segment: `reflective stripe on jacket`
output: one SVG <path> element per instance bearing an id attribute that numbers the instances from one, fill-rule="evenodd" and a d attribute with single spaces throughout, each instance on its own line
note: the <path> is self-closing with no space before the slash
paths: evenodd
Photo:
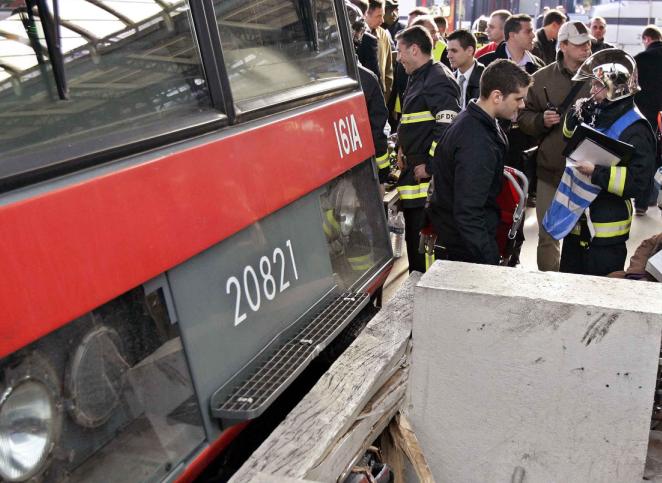
<path id="1" fill-rule="evenodd" d="M 606 245 L 621 243 L 628 239 L 633 215 L 631 199 L 639 196 L 648 189 L 654 167 L 656 147 L 653 133 L 647 121 L 634 105 L 632 96 L 600 107 L 593 127 L 608 136 L 634 146 L 634 152 L 630 160 L 622 160 L 617 166 L 604 166 L 596 165 L 590 181 L 602 189 L 590 206 L 589 216 L 579 222 L 588 225 L 593 244 Z M 563 129 L 565 135 L 572 134 L 580 121 L 572 110 L 566 119 Z"/>
<path id="2" fill-rule="evenodd" d="M 460 110 L 459 104 L 460 90 L 450 71 L 440 64 L 430 61 L 415 71 L 410 77 L 402 105 L 402 116 L 398 129 L 398 141 L 406 158 L 406 168 L 402 171 L 397 186 L 404 208 L 424 207 L 429 185 L 429 179 L 416 180 L 414 176 L 414 166 L 425 163 L 428 174 L 432 174 L 430 162 L 439 139 Z"/>

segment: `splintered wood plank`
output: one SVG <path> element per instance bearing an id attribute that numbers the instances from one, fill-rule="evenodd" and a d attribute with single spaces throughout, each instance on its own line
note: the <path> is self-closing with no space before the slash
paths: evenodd
<path id="1" fill-rule="evenodd" d="M 401 362 L 407 351 L 412 328 L 414 288 L 421 274 L 412 274 L 394 296 L 368 324 L 365 330 L 336 361 L 311 390 L 232 478 L 232 482 L 251 482 L 257 474 L 304 479 L 323 463 L 326 457 L 333 453 L 333 448 L 356 422 L 366 406 L 380 389 L 400 368 Z M 338 475 L 324 475 L 322 481 L 335 481 Z M 397 395 L 397 391 L 385 390 L 383 394 Z M 360 440 L 357 432 L 352 439 Z M 335 469 L 340 473 L 344 466 Z M 393 388 L 406 386 L 395 384 Z"/>
<path id="2" fill-rule="evenodd" d="M 400 448 L 406 454 L 416 473 L 421 483 L 434 483 L 435 481 L 431 471 L 428 465 L 419 442 L 407 418 L 400 413 L 394 420 L 389 427 L 389 431 L 396 446 Z"/>
<path id="3" fill-rule="evenodd" d="M 328 452 L 321 463 L 307 473 L 307 478 L 323 481 L 345 479 L 340 476 L 347 476 L 351 467 L 356 465 L 365 453 L 365 449 L 372 443 L 387 426 L 389 422 L 401 407 L 405 399 L 409 369 L 408 352 L 398 366 L 401 366 L 370 400 L 349 430 L 344 434 Z"/>

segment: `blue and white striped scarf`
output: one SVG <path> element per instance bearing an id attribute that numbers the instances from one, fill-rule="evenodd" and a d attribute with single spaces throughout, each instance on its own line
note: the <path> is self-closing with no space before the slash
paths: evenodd
<path id="1" fill-rule="evenodd" d="M 551 205 L 544 216 L 542 226 L 554 239 L 559 240 L 565 237 L 577 223 L 582 214 L 590 205 L 600 192 L 601 188 L 591 183 L 589 177 L 582 174 L 573 166 L 566 166 L 564 173 Z"/>

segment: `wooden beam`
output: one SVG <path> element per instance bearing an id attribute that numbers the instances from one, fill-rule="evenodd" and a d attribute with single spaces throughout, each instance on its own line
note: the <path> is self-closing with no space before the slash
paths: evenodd
<path id="1" fill-rule="evenodd" d="M 394 296 L 370 322 L 360 335 L 321 378 L 311 390 L 232 478 L 231 482 L 255 482 L 258 474 L 279 478 L 309 479 L 334 482 L 362 449 L 373 433 L 386 425 L 404 399 L 408 372 L 407 358 L 412 325 L 414 288 L 421 274 L 412 274 Z M 337 463 L 334 468 L 330 468 L 332 461 Z"/>

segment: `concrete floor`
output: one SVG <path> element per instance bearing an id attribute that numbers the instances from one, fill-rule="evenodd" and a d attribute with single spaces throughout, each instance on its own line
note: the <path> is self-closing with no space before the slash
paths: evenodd
<path id="1" fill-rule="evenodd" d="M 628 261 L 626 261 L 626 268 L 629 263 L 629 258 L 640 243 L 647 238 L 662 232 L 662 211 L 656 207 L 650 207 L 645 216 L 635 216 L 632 227 L 630 237 L 627 243 L 628 251 Z M 538 228 L 535 208 L 527 208 L 525 223 L 525 242 L 522 250 L 520 267 L 531 270 L 537 270 L 536 256 L 537 236 Z M 384 300 L 388 300 L 400 284 L 405 280 L 408 273 L 406 254 L 403 250 L 403 256 L 397 260 L 393 269 L 385 285 Z"/>

